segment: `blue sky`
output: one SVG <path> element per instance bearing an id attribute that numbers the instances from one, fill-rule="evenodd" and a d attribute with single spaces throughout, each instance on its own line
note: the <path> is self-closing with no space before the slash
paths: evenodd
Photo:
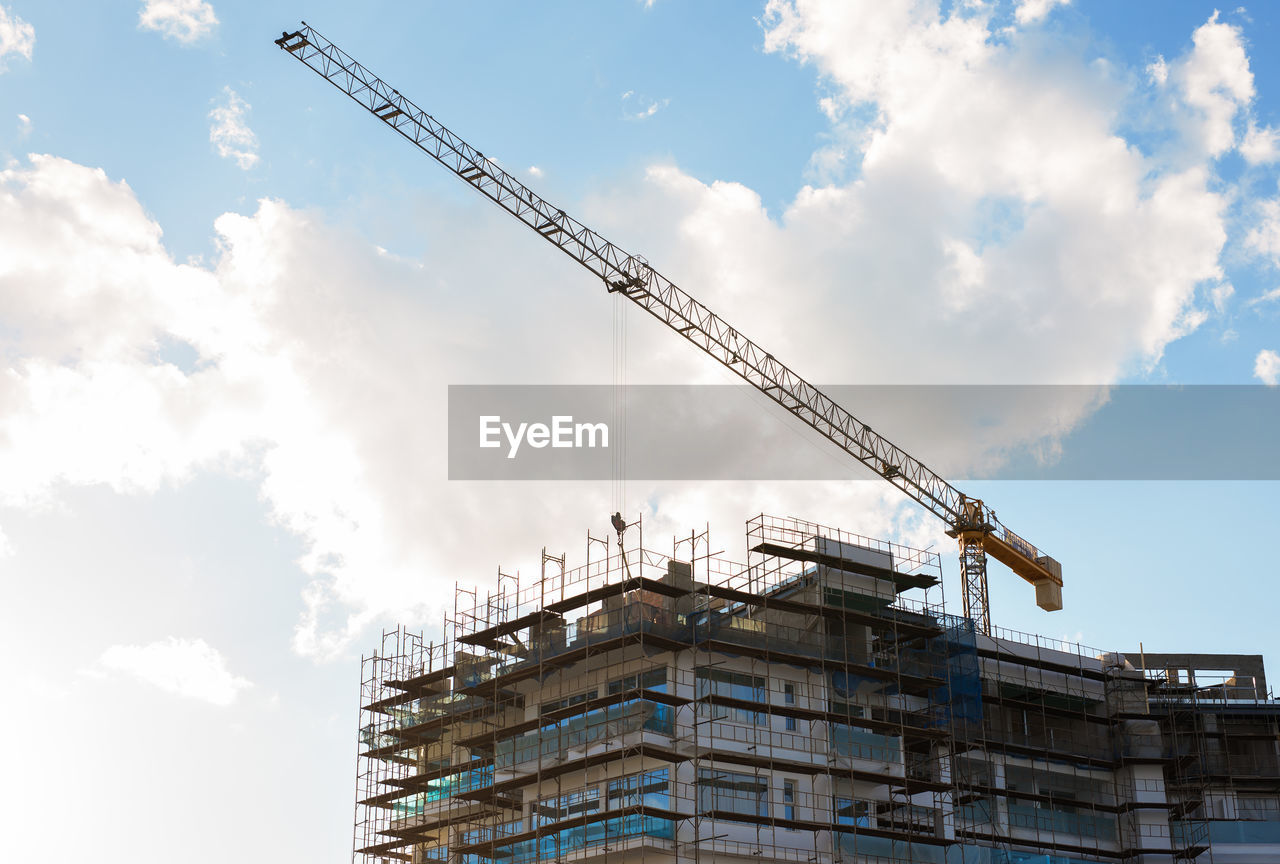
<path id="1" fill-rule="evenodd" d="M 460 383 L 610 383 L 614 302 L 594 282 L 271 44 L 304 19 L 538 191 L 654 265 L 813 380 L 843 383 L 1275 384 L 1280 373 L 1279 14 L 1270 3 L 1227 8 L 1199 2 L 725 3 L 260 4 L 227 0 L 121 0 L 109 3 L 0 1 L 0 569 L 6 588 L 0 670 L 27 706 L 2 720 L 7 764 L 27 776 L 3 805 L 26 829 L 4 832 L 0 857 L 31 856 L 57 834 L 68 857 L 159 862 L 182 842 L 190 860 L 347 860 L 359 658 L 396 621 L 432 628 L 454 582 L 489 584 L 496 569 L 535 571 L 540 547 L 575 550 L 615 506 L 645 517 L 646 536 L 669 536 L 709 522 L 728 556 L 742 560 L 742 522 L 762 509 L 942 549 L 950 606 L 960 607 L 951 544 L 937 526 L 834 457 L 832 483 L 631 484 L 623 501 L 609 484 L 449 484 L 443 459 L 445 388 Z M 1280 663 L 1273 630 L 1275 482 L 1024 482 L 965 485 L 1065 565 L 1064 612 L 1040 613 L 1020 580 L 992 568 L 993 618 L 1004 626 L 1112 649 L 1259 651 Z M 1052 453 L 1093 410 L 1083 403 L 1053 421 L 1015 410 L 977 443 L 953 429 L 912 429 L 905 444 L 923 458 L 961 465 L 1028 449 Z M 727 383 L 728 375 L 636 312 L 628 319 L 629 381 Z M 70 827 L 54 801 L 74 774 L 97 805 Z M 207 779 L 187 796 L 155 796 L 178 765 Z"/>

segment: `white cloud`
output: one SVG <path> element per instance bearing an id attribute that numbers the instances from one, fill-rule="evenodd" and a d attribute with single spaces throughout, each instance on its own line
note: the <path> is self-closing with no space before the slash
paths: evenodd
<path id="1" fill-rule="evenodd" d="M 35 156 L 30 164 L 0 172 L 0 296 L 5 298 L 0 391 L 0 504 L 28 508 L 54 505 L 65 487 L 105 484 L 121 493 L 149 493 L 207 471 L 248 470 L 262 477 L 262 497 L 273 521 L 301 538 L 306 550 L 298 565 L 311 580 L 295 644 L 302 653 L 323 656 L 339 649 L 373 618 L 392 614 L 417 621 L 444 601 L 440 589 L 456 570 L 467 551 L 444 537 L 464 538 L 493 508 L 484 490 L 445 489 L 445 384 L 507 379 L 511 358 L 523 357 L 522 374 L 549 381 L 581 380 L 596 352 L 579 339 L 563 353 L 546 351 L 543 334 L 574 327 L 594 333 L 590 289 L 556 280 L 504 300 L 504 354 L 492 351 L 493 324 L 466 285 L 472 277 L 492 286 L 529 284 L 530 262 L 508 254 L 475 261 L 455 213 L 428 226 L 456 265 L 452 271 L 385 254 L 349 233 L 338 232 L 278 202 L 264 201 L 250 215 L 227 214 L 216 221 L 219 254 L 213 268 L 174 263 L 161 244 L 161 232 L 125 184 L 110 181 L 103 172 L 49 156 Z M 169 343 L 188 345 L 197 360 L 186 369 L 164 362 L 156 346 Z M 504 512 L 511 522 L 538 504 L 527 496 L 512 495 Z M 603 499 L 586 495 L 566 506 L 605 511 Z M 571 292 L 573 315 L 549 301 Z M 423 534 L 423 524 L 436 525 L 441 535 Z"/>
<path id="2" fill-rule="evenodd" d="M 145 645 L 113 645 L 103 652 L 94 671 L 121 672 L 169 693 L 223 707 L 233 704 L 242 690 L 252 686 L 251 682 L 231 673 L 223 656 L 202 639 L 183 639 L 172 637 Z"/>
<path id="3" fill-rule="evenodd" d="M 1168 165 L 1146 156 L 1116 130 L 1127 96 L 1125 78 L 1080 56 L 1074 67 L 1047 61 L 1017 38 L 996 42 L 982 16 L 941 15 L 936 3 L 880 4 L 773 0 L 765 11 L 766 47 L 811 63 L 836 87 L 845 106 L 874 116 L 855 159 L 857 182 L 802 191 L 783 218 L 788 241 L 778 260 L 805 261 L 803 277 L 817 285 L 824 317 L 841 319 L 849 340 L 871 349 L 857 360 L 874 370 L 876 352 L 894 353 L 879 322 L 894 320 L 915 332 L 928 331 L 929 349 L 894 360 L 897 379 L 937 381 L 1021 376 L 1021 380 L 1106 382 L 1160 360 L 1164 347 L 1204 318 L 1194 302 L 1199 286 L 1220 283 L 1226 205 L 1207 162 Z M 976 350 L 981 356 L 959 368 L 945 360 Z M 789 281 L 780 271 L 760 269 L 778 284 Z M 956 305 L 958 295 L 990 299 Z M 733 255 L 755 246 L 744 239 Z M 972 253 L 957 258 L 958 242 Z M 1013 367 L 1000 359 L 1019 356 Z"/>
<path id="4" fill-rule="evenodd" d="M 544 171 L 540 167 L 533 165 L 528 168 L 527 173 L 534 178 L 539 178 L 544 176 Z"/>
<path id="5" fill-rule="evenodd" d="M 1254 369 L 1254 376 L 1268 386 L 1275 386 L 1280 383 L 1280 354 L 1273 350 L 1263 349 L 1256 355 Z"/>
<path id="6" fill-rule="evenodd" d="M 220 416 L 201 407 L 203 401 L 221 402 L 233 384 L 217 369 L 186 375 L 172 365 L 145 362 L 161 337 L 191 344 L 199 350 L 218 349 L 219 334 L 237 333 L 246 311 L 244 302 L 218 295 L 211 273 L 171 262 L 160 243 L 160 228 L 147 217 L 126 184 L 109 182 L 104 173 L 53 157 L 35 156 L 30 167 L 0 171 L 0 293 L 6 297 L 5 316 L 14 329 L 4 344 L 5 369 L 0 374 L 0 437 L 9 445 L 0 449 L 0 473 L 7 477 L 0 502 L 21 506 L 51 501 L 57 483 L 106 483 L 119 490 L 150 490 L 187 476 L 195 466 L 227 457 L 252 434 L 235 411 Z M 95 429 L 91 437 L 75 429 Z"/>
<path id="7" fill-rule="evenodd" d="M 1239 113 L 1249 107 L 1254 95 L 1254 81 L 1240 28 L 1219 21 L 1217 11 L 1193 33 L 1193 50 L 1170 70 L 1170 76 L 1177 83 L 1184 102 L 1191 110 L 1194 119 L 1192 128 L 1200 146 L 1207 155 L 1217 157 L 1233 148 L 1236 142 L 1235 122 Z"/>
<path id="8" fill-rule="evenodd" d="M 33 125 L 29 116 L 21 113 L 17 114 L 19 135 L 23 137 L 27 136 L 32 131 Z"/>
<path id="9" fill-rule="evenodd" d="M 988 285 L 982 259 L 968 243 L 952 238 L 947 238 L 941 243 L 947 262 L 940 274 L 941 296 L 951 310 L 959 312 L 976 305 L 982 301 L 985 289 Z"/>
<path id="10" fill-rule="evenodd" d="M 1071 0 L 1019 0 L 1015 13 L 1016 22 L 1023 26 L 1037 22 L 1047 17 L 1054 7 L 1069 4 Z"/>
<path id="11" fill-rule="evenodd" d="M 1258 254 L 1269 258 L 1274 265 L 1280 268 L 1280 199 L 1269 199 L 1258 204 L 1259 218 L 1256 224 L 1250 229 L 1245 238 L 1245 247 Z"/>
<path id="12" fill-rule="evenodd" d="M 1243 157 L 1250 165 L 1269 164 L 1280 160 L 1280 131 L 1270 126 L 1258 127 L 1253 120 L 1250 120 L 1247 131 L 1238 149 Z"/>
<path id="13" fill-rule="evenodd" d="M 628 90 L 621 97 L 626 109 L 626 117 L 635 120 L 643 120 L 652 116 L 669 104 L 670 99 L 650 99 L 637 95 L 633 90 Z"/>
<path id="14" fill-rule="evenodd" d="M 1168 66 L 1163 56 L 1158 55 L 1156 59 L 1145 68 L 1148 75 L 1149 81 L 1157 85 L 1162 86 L 1167 84 L 1169 71 Z"/>
<path id="15" fill-rule="evenodd" d="M 56 503 L 66 487 L 104 484 L 124 494 L 146 494 L 204 472 L 232 470 L 261 477 L 261 497 L 272 521 L 300 538 L 304 551 L 297 564 L 308 579 L 294 641 L 297 652 L 314 657 L 333 657 L 374 620 L 433 621 L 455 578 L 478 579 L 498 560 L 517 565 L 549 540 L 576 544 L 581 528 L 597 524 L 611 502 L 603 485 L 585 484 L 574 495 L 549 495 L 539 484 L 505 490 L 447 483 L 445 409 L 447 384 L 489 381 L 599 382 L 597 358 L 608 355 L 608 337 L 596 326 L 614 299 L 545 265 L 547 250 L 514 245 L 505 254 L 477 257 L 470 252 L 482 238 L 515 231 L 501 212 L 424 210 L 427 230 L 442 250 L 427 262 L 407 261 L 278 202 L 263 201 L 252 214 L 226 214 L 216 221 L 219 254 L 211 268 L 174 263 L 129 186 L 65 160 L 44 156 L 0 174 L 0 295 L 6 299 L 0 399 L 0 504 L 29 508 Z M 659 503 L 645 509 L 647 526 L 668 536 L 711 521 L 728 527 L 771 500 L 783 511 L 819 517 L 832 505 L 863 513 L 864 531 L 890 522 L 891 489 L 837 482 L 803 487 L 780 495 L 754 483 L 634 497 Z M 714 373 L 682 344 L 657 328 L 634 328 L 632 349 L 647 359 L 634 380 L 679 381 Z M 476 525 L 520 525 L 502 533 L 473 572 L 458 565 L 473 558 Z M 164 362 L 155 346 L 174 341 L 189 345 L 198 359 L 186 369 Z M 586 207 L 593 222 L 618 212 L 635 190 L 626 189 Z M 478 286 L 521 285 L 523 290 L 502 294 L 501 316 L 476 300 Z M 731 184 L 720 193 L 749 218 L 754 198 Z M 575 333 L 548 351 L 546 333 Z M 650 214 L 640 212 L 631 225 L 647 226 Z"/>
<path id="16" fill-rule="evenodd" d="M 1255 85 L 1242 28 L 1219 21 L 1219 14 L 1216 10 L 1193 34 L 1193 50 L 1169 64 L 1160 56 L 1147 70 L 1151 80 L 1161 85 L 1173 83 L 1167 94 L 1174 110 L 1173 125 L 1181 128 L 1184 145 L 1190 154 L 1219 157 L 1235 148 L 1250 166 L 1280 162 L 1280 130 L 1259 124 L 1253 112 Z"/>
<path id="17" fill-rule="evenodd" d="M 10 55 L 18 55 L 30 60 L 33 55 L 35 40 L 34 27 L 4 6 L 0 6 L 0 72 L 5 71 L 5 59 Z"/>
<path id="18" fill-rule="evenodd" d="M 220 157 L 233 159 L 241 169 L 248 170 L 259 161 L 256 136 L 246 123 L 246 115 L 250 107 L 233 89 L 227 86 L 224 90 L 225 101 L 211 110 L 209 116 L 211 121 L 210 140 Z"/>
<path id="19" fill-rule="evenodd" d="M 632 115 L 636 119 L 644 119 L 652 116 L 670 103 L 668 99 L 654 100 L 646 107 Z"/>
<path id="20" fill-rule="evenodd" d="M 1246 302 L 1246 306 L 1253 307 L 1274 302 L 1280 302 L 1280 286 L 1269 290 L 1258 296 L 1251 298 Z"/>
<path id="21" fill-rule="evenodd" d="M 1210 299 L 1214 309 L 1219 315 L 1225 311 L 1228 300 L 1234 295 L 1235 291 L 1234 286 L 1228 282 L 1220 282 L 1210 288 L 1209 293 Z"/>
<path id="22" fill-rule="evenodd" d="M 139 15 L 139 28 L 160 32 L 167 38 L 173 38 L 184 43 L 192 43 L 212 33 L 218 23 L 213 7 L 203 0 L 145 0 Z"/>
<path id="23" fill-rule="evenodd" d="M 301 538 L 307 586 L 294 644 L 302 654 L 331 657 L 371 622 L 392 617 L 421 621 L 444 600 L 449 583 L 534 557 L 541 543 L 599 523 L 610 502 L 605 491 L 585 483 L 579 494 L 548 496 L 537 483 L 515 489 L 446 483 L 445 385 L 487 381 L 600 382 L 609 338 L 599 325 L 612 301 L 588 279 L 568 279 L 497 210 L 421 208 L 432 256 L 409 262 L 277 200 L 218 218 L 216 259 L 208 266 L 176 264 L 130 189 L 99 172 L 50 157 L 0 173 L 0 296 L 6 297 L 5 372 L 0 377 L 0 497 L 19 506 L 54 501 L 68 485 L 106 484 L 123 492 L 147 492 L 210 470 L 248 469 L 261 478 L 261 497 L 274 522 Z M 654 165 L 639 179 L 601 188 L 573 209 L 606 236 L 616 236 L 810 378 L 846 383 L 1108 383 L 1156 363 L 1167 344 L 1195 327 L 1228 295 L 1219 259 L 1226 240 L 1225 199 L 1198 127 L 1187 127 L 1199 159 L 1162 163 L 1122 137 L 1132 75 L 1058 57 L 1052 65 L 1014 36 L 995 40 L 982 17 L 940 17 L 935 6 L 774 1 L 765 15 L 767 46 L 815 65 L 829 82 L 830 115 L 861 127 L 846 154 L 857 180 L 803 188 L 780 216 L 770 216 L 756 191 L 737 183 L 701 182 L 669 164 Z M 830 511 L 862 512 L 866 534 L 893 527 L 893 490 L 838 483 L 779 489 L 753 484 L 645 487 L 646 532 L 685 533 L 692 524 L 735 525 L 749 512 L 777 510 L 824 519 Z M 1053 451 L 1057 437 L 1097 404 L 1084 398 L 1046 425 L 1035 411 L 1000 421 L 980 444 L 950 430 L 913 429 L 901 443 L 939 465 L 974 464 L 1014 442 Z M 631 349 L 645 382 L 733 380 L 659 327 L 633 327 Z M 470 574 L 476 525 L 520 526 L 500 533 Z M 183 369 L 157 359 L 157 344 L 190 345 L 198 361 Z M 514 239 L 501 255 L 474 255 L 504 231 Z M 477 302 L 477 285 L 495 293 L 493 303 Z M 547 334 L 574 333 L 548 350 Z"/>

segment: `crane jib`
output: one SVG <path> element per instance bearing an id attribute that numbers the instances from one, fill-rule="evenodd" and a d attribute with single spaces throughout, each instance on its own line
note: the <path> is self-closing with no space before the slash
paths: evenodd
<path id="1" fill-rule="evenodd" d="M 391 128 L 525 224 L 604 282 L 608 290 L 627 297 L 944 521 L 961 540 L 962 562 L 985 556 L 984 548 L 1037 588 L 1037 602 L 1046 609 L 1060 608 L 1061 569 L 1057 562 L 997 521 L 994 512 L 978 499 L 969 498 L 921 462 L 879 434 L 654 269 L 645 260 L 618 247 L 536 194 L 305 23 L 300 30 L 284 33 L 274 43 L 320 75 Z M 983 632 L 990 632 L 985 592 L 985 563 L 975 577 L 966 571 L 966 582 L 981 580 L 980 598 L 966 593 L 966 614 L 972 612 Z"/>

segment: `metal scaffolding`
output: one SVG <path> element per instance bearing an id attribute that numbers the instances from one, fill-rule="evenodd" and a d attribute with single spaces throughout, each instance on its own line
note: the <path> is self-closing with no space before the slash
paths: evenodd
<path id="1" fill-rule="evenodd" d="M 1178 758 L 1182 728 L 1150 695 L 1151 681 L 1115 656 L 1007 631 L 978 635 L 971 620 L 944 613 L 938 555 L 798 520 L 760 515 L 748 521 L 745 565 L 713 553 L 709 530 L 676 539 L 670 556 L 644 549 L 640 525 L 627 526 L 634 547 L 587 535 L 586 564 L 572 569 L 544 550 L 539 574 L 527 583 L 500 571 L 493 591 L 458 590 L 439 645 L 402 630 L 389 631 L 362 671 L 356 851 L 364 860 L 480 864 L 625 858 L 697 864 L 743 859 L 813 862 L 982 863 L 1209 860 L 1203 836 L 1201 777 Z"/>

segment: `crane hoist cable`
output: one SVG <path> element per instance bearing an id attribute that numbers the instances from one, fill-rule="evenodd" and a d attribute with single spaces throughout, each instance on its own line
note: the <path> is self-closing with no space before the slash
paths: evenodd
<path id="1" fill-rule="evenodd" d="M 620 298 L 611 298 L 613 367 L 613 378 L 611 392 L 611 469 L 613 489 L 613 506 L 618 511 L 626 511 L 628 456 L 628 322 L 627 317 L 628 305 Z"/>
<path id="2" fill-rule="evenodd" d="M 371 114 L 603 281 L 608 292 L 621 294 L 739 376 L 947 524 L 947 533 L 959 541 L 965 616 L 974 620 L 978 632 L 991 633 L 986 567 L 988 556 L 996 558 L 1035 587 L 1037 606 L 1050 611 L 1061 609 L 1062 565 L 998 521 L 993 510 L 981 500 L 964 494 L 919 460 L 893 444 L 648 264 L 642 256 L 631 254 L 545 200 L 304 22 L 299 30 L 284 33 L 274 43 L 358 103 Z"/>

